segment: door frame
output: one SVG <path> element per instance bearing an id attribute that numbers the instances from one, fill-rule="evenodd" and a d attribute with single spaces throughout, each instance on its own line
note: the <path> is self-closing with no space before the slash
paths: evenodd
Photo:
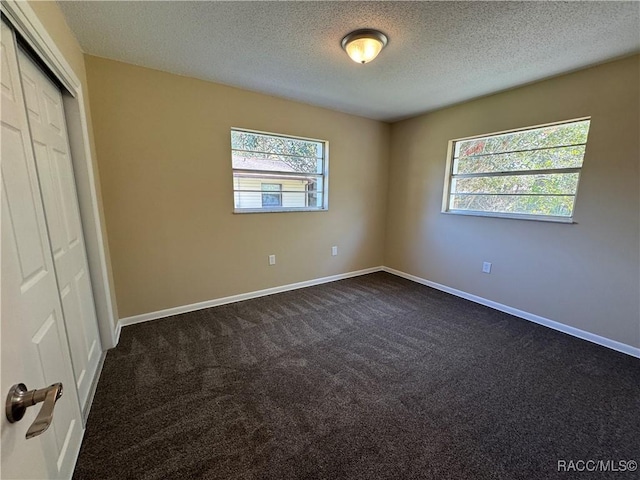
<path id="1" fill-rule="evenodd" d="M 63 85 L 63 103 L 67 127 L 83 232 L 101 342 L 103 351 L 115 347 L 117 343 L 115 315 L 105 251 L 105 236 L 101 221 L 102 217 L 96 184 L 84 98 L 85 93 L 77 76 L 27 1 L 2 0 L 1 4 L 3 13 L 15 29 Z"/>

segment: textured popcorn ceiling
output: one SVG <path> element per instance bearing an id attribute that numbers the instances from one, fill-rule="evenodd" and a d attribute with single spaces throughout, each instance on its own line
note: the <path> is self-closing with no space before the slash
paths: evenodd
<path id="1" fill-rule="evenodd" d="M 59 2 L 70 26 L 86 53 L 283 97 L 380 120 L 391 121 L 584 67 L 640 51 L 640 2 L 242 2 L 178 2 L 174 1 L 112 2 L 75 1 Z M 353 29 L 378 28 L 389 36 L 389 44 L 371 64 L 359 65 L 350 60 L 339 45 L 342 37 Z"/>

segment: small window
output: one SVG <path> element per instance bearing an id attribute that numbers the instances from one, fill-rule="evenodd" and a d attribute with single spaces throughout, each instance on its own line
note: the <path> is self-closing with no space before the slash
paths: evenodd
<path id="1" fill-rule="evenodd" d="M 231 129 L 232 160 L 234 195 L 234 213 L 326 210 L 328 194 L 327 167 L 327 142 L 297 137 L 290 137 L 245 130 Z"/>
<path id="2" fill-rule="evenodd" d="M 282 184 L 276 184 L 262 183 L 262 207 L 282 207 Z"/>
<path id="3" fill-rule="evenodd" d="M 576 195 L 587 142 L 590 121 L 588 118 L 489 135 L 450 141 L 442 212 L 450 213 L 564 222 L 572 222 Z"/>

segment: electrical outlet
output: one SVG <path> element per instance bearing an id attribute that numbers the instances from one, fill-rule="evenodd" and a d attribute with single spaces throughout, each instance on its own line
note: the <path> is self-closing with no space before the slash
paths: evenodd
<path id="1" fill-rule="evenodd" d="M 484 273 L 490 274 L 491 272 L 492 263 L 490 262 L 483 262 L 482 271 Z"/>
<path id="2" fill-rule="evenodd" d="M 338 247 L 336 246 L 332 246 L 331 252 L 332 256 L 337 256 L 338 254 Z"/>
<path id="3" fill-rule="evenodd" d="M 268 259 L 269 263 L 269 265 L 275 265 L 276 263 L 276 256 L 274 255 L 269 255 Z"/>

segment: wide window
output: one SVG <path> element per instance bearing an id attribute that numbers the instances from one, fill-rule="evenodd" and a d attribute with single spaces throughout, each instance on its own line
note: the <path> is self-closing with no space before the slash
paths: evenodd
<path id="1" fill-rule="evenodd" d="M 568 222 L 572 221 L 580 174 L 582 168 L 590 122 L 587 118 L 490 135 L 454 140 L 450 142 L 442 212 L 464 214 Z"/>
<path id="2" fill-rule="evenodd" d="M 236 129 L 231 129 L 232 160 L 234 195 L 234 209 L 235 213 L 323 210 L 327 210 L 327 142 L 323 141 Z"/>

